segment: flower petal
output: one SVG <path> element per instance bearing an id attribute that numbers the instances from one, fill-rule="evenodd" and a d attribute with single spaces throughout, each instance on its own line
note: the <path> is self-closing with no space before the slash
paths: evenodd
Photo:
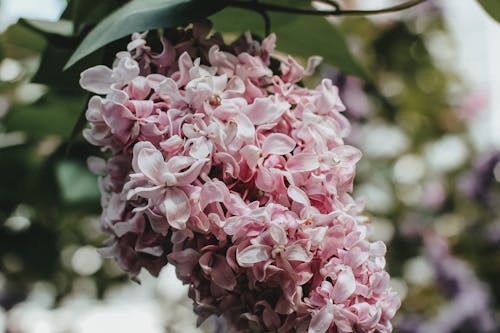
<path id="1" fill-rule="evenodd" d="M 270 258 L 269 253 L 271 249 L 270 247 L 265 245 L 259 244 L 254 244 L 256 245 L 251 245 L 247 247 L 241 251 L 237 251 L 236 257 L 239 264 L 244 267 L 249 267 L 256 263 L 266 260 Z"/>
<path id="2" fill-rule="evenodd" d="M 269 98 L 256 98 L 253 103 L 244 109 L 243 111 L 247 117 L 251 120 L 254 125 L 260 125 L 268 123 L 272 123 L 281 117 L 282 113 L 286 110 L 284 106 L 275 103 Z"/>
<path id="3" fill-rule="evenodd" d="M 136 144 L 134 147 L 134 159 L 136 159 L 136 165 L 138 170 L 134 171 L 142 173 L 148 178 L 156 185 L 160 185 L 164 184 L 164 174 L 166 170 L 166 165 L 163 157 L 160 151 L 157 150 L 151 143 L 147 142 L 140 145 Z"/>
<path id="4" fill-rule="evenodd" d="M 169 224 L 173 227 L 179 229 L 183 229 L 186 227 L 186 223 L 189 218 L 191 211 L 188 197 L 183 191 L 177 188 L 167 188 L 165 194 L 165 198 L 162 205 Z"/>
<path id="5" fill-rule="evenodd" d="M 353 273 L 351 269 L 347 267 L 347 268 L 342 271 L 338 276 L 332 292 L 332 297 L 335 303 L 341 303 L 347 300 L 354 292 L 356 288 L 356 282 Z"/>
<path id="6" fill-rule="evenodd" d="M 250 168 L 253 169 L 256 167 L 260 158 L 260 152 L 259 148 L 253 145 L 247 145 L 240 150 L 240 152 L 243 158 L 247 163 Z"/>
<path id="7" fill-rule="evenodd" d="M 263 144 L 262 149 L 264 155 L 274 154 L 279 155 L 284 155 L 291 152 L 295 148 L 296 144 L 294 140 L 290 137 L 284 134 L 280 133 L 271 133 L 265 140 Z"/>
<path id="8" fill-rule="evenodd" d="M 332 324 L 334 317 L 333 309 L 331 305 L 328 305 L 323 307 L 320 311 L 313 315 L 309 326 L 308 333 L 323 333 L 327 331 Z"/>
<path id="9" fill-rule="evenodd" d="M 233 290 L 236 285 L 236 279 L 233 271 L 227 262 L 225 257 L 217 254 L 214 258 L 214 262 L 212 266 L 212 270 L 211 275 L 213 282 L 222 288 L 229 290 Z"/>
<path id="10" fill-rule="evenodd" d="M 269 228 L 269 233 L 276 245 L 286 245 L 288 238 L 287 240 L 287 235 L 283 228 L 275 224 L 271 224 Z"/>
<path id="11" fill-rule="evenodd" d="M 286 165 L 286 169 L 292 171 L 298 171 L 302 172 L 307 171 L 311 171 L 316 169 L 320 166 L 319 159 L 317 154 L 304 153 L 300 153 L 293 156 L 288 160 Z"/>
<path id="12" fill-rule="evenodd" d="M 201 159 L 196 161 L 186 170 L 175 174 L 176 182 L 177 186 L 182 186 L 191 184 L 200 174 L 201 169 L 203 168 L 208 159 Z"/>
<path id="13" fill-rule="evenodd" d="M 311 258 L 310 253 L 307 252 L 305 248 L 297 244 L 293 244 L 295 245 L 288 246 L 286 249 L 286 257 L 288 260 L 292 260 L 306 262 L 310 261 Z"/>
<path id="14" fill-rule="evenodd" d="M 111 86 L 115 81 L 112 77 L 113 71 L 109 68 L 103 65 L 99 65 L 90 68 L 82 72 L 80 76 L 80 86 L 84 89 L 97 94 L 106 94 L 111 92 Z"/>
<path id="15" fill-rule="evenodd" d="M 182 279 L 191 276 L 194 268 L 198 263 L 200 256 L 198 252 L 191 248 L 188 248 L 181 251 L 172 252 L 167 256 L 169 263 L 175 265 L 176 269 L 177 276 Z"/>

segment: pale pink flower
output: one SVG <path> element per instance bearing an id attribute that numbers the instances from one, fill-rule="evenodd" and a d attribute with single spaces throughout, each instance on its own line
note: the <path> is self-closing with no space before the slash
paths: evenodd
<path id="1" fill-rule="evenodd" d="M 121 267 L 135 277 L 143 267 L 156 276 L 167 262 L 175 266 L 178 278 L 189 285 L 199 323 L 212 315 L 220 316 L 232 332 L 260 331 L 265 332 L 391 332 L 390 322 L 401 302 L 389 286 L 389 276 L 385 270 L 385 245 L 380 242 L 369 242 L 364 218 L 360 214 L 362 207 L 351 198 L 356 163 L 362 155 L 357 149 L 343 143 L 351 125 L 341 113 L 345 108 L 338 96 L 338 90 L 330 80 L 323 80 L 315 90 L 295 84 L 314 71 L 320 59 L 312 56 L 306 69 L 291 57 L 280 63 L 280 73 L 272 73 L 270 59 L 277 37 L 271 34 L 260 45 L 247 34 L 231 45 L 225 45 L 218 35 L 209 36 L 210 26 L 203 22 L 188 30 L 178 30 L 177 45 L 162 39 L 163 49 L 157 54 L 147 45 L 144 34 L 134 34 L 127 52 L 119 52 L 112 68 L 97 66 L 82 72 L 81 87 L 102 96 L 91 97 L 86 115 L 91 127 L 83 132 L 88 141 L 112 153 L 106 164 L 101 160 L 91 160 L 92 169 L 100 175 L 103 212 L 101 217 L 103 230 L 111 236 L 101 254 L 115 258 Z"/>

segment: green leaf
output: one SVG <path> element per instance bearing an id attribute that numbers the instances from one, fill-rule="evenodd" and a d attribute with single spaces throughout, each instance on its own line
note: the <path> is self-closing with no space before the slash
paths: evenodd
<path id="1" fill-rule="evenodd" d="M 276 13 L 270 13 L 271 23 L 271 30 L 277 34 L 277 49 L 295 55 L 306 58 L 312 55 L 319 55 L 323 57 L 324 61 L 336 67 L 346 73 L 351 74 L 369 81 L 369 76 L 362 66 L 360 65 L 351 53 L 348 47 L 344 36 L 338 31 L 334 25 L 322 17 L 305 16 Z M 240 33 L 246 31 L 250 31 L 263 34 L 264 27 L 263 20 L 256 13 L 242 9 L 228 8 L 211 17 L 214 22 L 216 30 L 223 32 L 235 32 Z"/>
<path id="2" fill-rule="evenodd" d="M 478 0 L 478 1 L 489 14 L 492 18 L 493 18 L 498 22 L 500 22 L 500 0 Z"/>
<path id="3" fill-rule="evenodd" d="M 0 45 L 2 49 L 2 53 L 7 57 L 19 59 L 39 54 L 46 46 L 46 40 L 37 33 L 28 28 L 17 23 L 8 27 L 8 29 L 0 35 Z"/>
<path id="4" fill-rule="evenodd" d="M 344 36 L 338 31 L 334 25 L 322 17 L 304 16 L 299 16 L 293 21 L 288 20 L 289 24 L 284 24 L 273 27 L 278 37 L 278 45 L 281 50 L 307 58 L 313 54 L 317 54 L 323 57 L 327 63 L 329 63 L 344 72 L 350 74 L 369 80 L 368 74 L 353 56 L 348 47 Z M 286 22 L 289 15 L 283 14 L 275 14 L 271 16 L 271 20 Z"/>
<path id="5" fill-rule="evenodd" d="M 69 37 L 73 36 L 73 22 L 66 20 L 53 21 L 39 20 L 28 19 L 22 18 L 19 20 L 19 24 L 20 24 L 29 28 L 43 35 L 57 35 Z"/>
<path id="6" fill-rule="evenodd" d="M 49 44 L 44 51 L 41 60 L 38 70 L 32 79 L 32 82 L 48 85 L 61 91 L 76 92 L 82 92 L 81 88 L 79 85 L 80 73 L 91 65 L 97 64 L 102 61 L 102 52 L 93 53 L 85 62 L 81 62 L 64 72 L 63 69 L 64 63 L 68 60 L 72 53 L 71 49 L 64 48 L 51 44 Z"/>
<path id="7" fill-rule="evenodd" d="M 118 8 L 123 4 L 123 0 L 108 0 L 104 1 L 86 0 L 73 0 L 70 7 L 71 15 L 75 29 L 74 28 L 75 35 L 79 35 L 87 26 L 93 26 L 100 22 L 105 17 Z"/>
<path id="8" fill-rule="evenodd" d="M 79 116 L 79 112 L 85 100 L 85 95 L 72 95 L 65 93 L 57 94 L 52 92 L 47 94 L 33 104 L 15 106 L 7 115 L 3 123 L 4 126 L 7 131 L 23 131 L 31 138 L 35 140 L 51 135 L 58 136 L 67 139 L 70 135 L 73 127 Z"/>
<path id="9" fill-rule="evenodd" d="M 164 27 L 175 27 L 187 24 L 199 19 L 206 17 L 222 9 L 224 5 L 222 1 L 210 0 L 133 0 L 111 14 L 98 24 L 85 38 L 71 57 L 65 67 L 65 69 L 70 67 L 79 60 L 111 42 L 135 32 L 141 32 L 147 30 Z"/>
<path id="10" fill-rule="evenodd" d="M 56 167 L 56 177 L 63 200 L 68 203 L 75 203 L 87 201 L 98 201 L 100 194 L 97 184 L 97 177 L 88 171 L 86 167 L 77 161 L 67 160 L 63 160 L 58 163 Z"/>

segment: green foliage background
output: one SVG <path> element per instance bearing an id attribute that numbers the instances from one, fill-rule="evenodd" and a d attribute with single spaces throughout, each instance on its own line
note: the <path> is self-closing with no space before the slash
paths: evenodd
<path id="1" fill-rule="evenodd" d="M 47 281 L 56 286 L 58 300 L 72 293 L 72 282 L 80 276 L 65 261 L 62 254 L 84 245 L 100 246 L 103 240 L 98 228 L 100 208 L 96 177 L 87 170 L 86 158 L 101 153 L 83 141 L 80 133 L 85 124 L 84 113 L 88 95 L 78 87 L 79 72 L 95 64 L 111 64 L 116 51 L 124 49 L 131 32 L 180 26 L 208 16 L 213 22 L 215 30 L 223 33 L 226 38 L 232 38 L 248 30 L 263 37 L 265 23 L 258 13 L 229 6 L 229 2 L 220 0 L 109 0 L 105 1 L 71 0 L 58 23 L 23 19 L 0 34 L 0 61 L 14 61 L 23 69 L 15 79 L 0 83 L 0 97 L 9 105 L 0 115 L 0 272 L 5 281 L 0 302 L 6 311 L 25 298 L 36 281 Z M 443 173 L 428 173 L 422 181 L 438 180 L 444 187 L 445 199 L 441 207 L 430 209 L 403 199 L 408 187 L 394 180 L 392 171 L 400 156 L 366 156 L 359 166 L 358 187 L 368 184 L 380 184 L 392 197 L 390 208 L 382 212 L 369 211 L 375 220 L 382 217 L 389 222 L 395 233 L 389 240 L 388 270 L 408 288 L 399 319 L 408 314 L 417 315 L 423 320 L 433 318 L 450 299 L 436 281 L 423 285 L 414 285 L 403 276 L 409 259 L 425 255 L 422 234 L 407 236 L 408 221 L 415 221 L 420 229 L 437 232 L 436 222 L 453 215 L 464 221 L 458 232 L 446 238 L 454 255 L 468 264 L 491 291 L 491 312 L 498 317 L 500 294 L 500 251 L 498 246 L 487 245 L 483 237 L 500 216 L 494 208 L 471 201 L 459 191 L 459 182 L 478 154 L 467 135 L 467 125 L 457 114 L 461 101 L 450 92 L 453 85 L 467 91 L 456 74 L 439 67 L 428 47 L 426 37 L 436 33 L 447 34 L 440 11 L 432 5 L 430 9 L 414 7 L 404 19 L 378 24 L 364 17 L 338 19 L 333 23 L 323 17 L 270 13 L 271 28 L 278 36 L 278 50 L 304 59 L 317 53 L 325 58 L 322 74 L 338 78 L 357 82 L 358 95 L 369 100 L 370 110 L 361 116 L 351 115 L 355 127 L 362 128 L 383 124 L 400 128 L 409 142 L 406 153 L 422 156 L 426 146 L 452 134 L 461 138 L 467 147 L 468 161 L 457 168 Z M 93 277 L 99 297 L 111 286 L 129 281 L 126 275 L 117 273 L 112 261 L 107 261 Z M 481 4 L 493 18 L 500 20 L 500 1 L 480 0 Z M 310 0 L 269 1 L 269 2 L 311 8 Z M 416 30 L 414 20 L 421 15 L 427 15 L 425 28 Z M 27 218 L 28 224 L 18 229 L 11 223 L 15 217 Z M 395 94 L 386 94 L 388 82 L 397 83 L 400 88 Z M 483 331 L 477 328 L 462 332 Z M 498 192 L 498 181 L 492 190 Z"/>

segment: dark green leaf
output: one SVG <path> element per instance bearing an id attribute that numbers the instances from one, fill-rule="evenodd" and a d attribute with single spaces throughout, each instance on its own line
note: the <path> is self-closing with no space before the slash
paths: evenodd
<path id="1" fill-rule="evenodd" d="M 319 55 L 323 57 L 326 62 L 338 68 L 342 71 L 349 74 L 355 75 L 367 80 L 369 79 L 367 73 L 350 52 L 344 37 L 336 28 L 333 24 L 321 17 L 304 16 L 276 13 L 270 14 L 271 22 L 271 30 L 276 33 L 278 38 L 277 45 L 278 50 L 302 57 L 307 58 L 312 55 Z M 240 9 L 228 8 L 212 17 L 216 30 L 223 32 L 239 32 L 250 31 L 262 34 L 264 27 L 263 20 L 255 13 Z"/>
<path id="2" fill-rule="evenodd" d="M 109 0 L 105 1 L 85 0 L 73 0 L 71 4 L 71 14 L 73 21 L 75 29 L 75 35 L 79 35 L 87 26 L 94 26 L 125 2 L 122 0 Z"/>
<path id="3" fill-rule="evenodd" d="M 174 27 L 184 25 L 212 14 L 225 7 L 220 1 L 192 0 L 133 0 L 120 8 L 107 17 L 96 26 L 85 38 L 71 57 L 64 68 L 69 68 L 79 60 L 111 42 L 134 32 L 139 32 L 152 29 L 164 27 Z"/>
<path id="4" fill-rule="evenodd" d="M 48 135 L 55 135 L 66 139 L 70 135 L 72 128 L 79 116 L 79 112 L 84 102 L 84 96 L 74 96 L 67 94 L 63 94 L 49 93 L 33 104 L 14 107 L 8 114 L 4 122 L 4 125 L 7 131 L 24 131 L 30 138 L 37 139 L 42 138 Z"/>
<path id="5" fill-rule="evenodd" d="M 492 17 L 498 22 L 500 22 L 500 0 L 477 0 L 490 15 Z"/>
<path id="6" fill-rule="evenodd" d="M 79 83 L 80 73 L 91 65 L 99 63 L 102 59 L 102 52 L 94 53 L 86 62 L 82 62 L 66 71 L 63 71 L 63 65 L 68 60 L 72 53 L 72 50 L 59 47 L 52 44 L 49 44 L 44 51 L 42 57 L 40 65 L 31 82 L 45 84 L 63 91 L 69 91 L 82 92 Z"/>

